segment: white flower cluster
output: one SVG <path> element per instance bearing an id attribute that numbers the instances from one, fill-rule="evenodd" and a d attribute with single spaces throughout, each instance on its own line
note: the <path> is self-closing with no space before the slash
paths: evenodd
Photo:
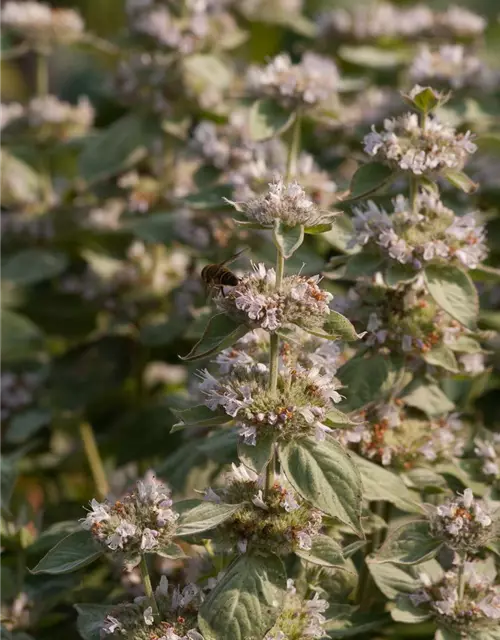
<path id="1" fill-rule="evenodd" d="M 451 628 L 461 633 L 461 637 L 471 638 L 476 637 L 473 632 L 478 631 L 500 619 L 500 588 L 496 582 L 495 575 L 488 572 L 478 562 L 466 562 L 464 573 L 465 586 L 463 599 L 459 597 L 458 582 L 458 570 L 449 571 L 445 573 L 443 578 L 434 583 L 427 574 L 421 573 L 419 577 L 423 588 L 409 596 L 410 600 L 415 606 L 425 608 L 447 627 Z"/>
<path id="2" fill-rule="evenodd" d="M 375 244 L 382 253 L 403 264 L 409 264 L 419 270 L 428 261 L 443 261 L 447 263 L 454 259 L 467 268 L 475 269 L 487 255 L 485 227 L 477 223 L 474 213 L 458 217 L 440 201 L 439 197 L 423 190 L 417 198 L 413 212 L 407 199 L 400 195 L 393 200 L 394 212 L 391 216 L 382 208 L 370 201 L 363 207 L 354 207 L 354 231 L 348 246 Z"/>
<path id="3" fill-rule="evenodd" d="M 399 117 L 384 120 L 384 129 L 379 133 L 373 126 L 371 132 L 364 137 L 364 149 L 367 154 L 395 168 L 411 172 L 416 175 L 434 175 L 444 170 L 449 169 L 461 170 L 466 162 L 468 155 L 474 153 L 478 147 L 472 142 L 472 136 L 470 131 L 457 134 L 454 128 L 441 123 L 435 118 L 428 118 L 425 128 L 420 125 L 417 114 L 408 113 Z"/>
<path id="4" fill-rule="evenodd" d="M 160 614 L 160 620 L 155 620 L 152 607 L 148 606 L 149 600 L 143 597 L 136 598 L 133 604 L 125 604 L 116 606 L 105 618 L 100 629 L 101 638 L 119 637 L 144 638 L 155 638 L 155 640 L 204 640 L 203 636 L 197 630 L 196 614 L 205 596 L 205 592 L 195 584 L 189 583 L 181 589 L 177 584 L 170 594 L 168 580 L 163 574 L 155 591 L 155 598 Z"/>
<path id="5" fill-rule="evenodd" d="M 495 534 L 495 529 L 492 518 L 486 505 L 483 501 L 475 499 L 471 489 L 465 489 L 463 495 L 459 494 L 454 498 L 437 507 L 429 507 L 431 518 L 431 532 L 437 538 L 443 539 L 447 545 L 456 550 L 475 550 L 483 546 L 487 540 Z"/>
<path id="6" fill-rule="evenodd" d="M 167 80 L 172 74 L 172 62 L 169 56 L 160 52 L 144 52 L 140 53 L 132 53 L 120 60 L 113 81 L 113 89 L 123 103 L 134 106 L 141 105 L 148 108 L 157 113 L 167 116 L 171 114 L 172 106 L 169 98 L 172 87 Z"/>
<path id="7" fill-rule="evenodd" d="M 460 7 L 451 6 L 443 13 L 434 13 L 427 5 L 419 4 L 408 7 L 401 7 L 385 2 L 377 2 L 370 5 L 356 6 L 351 10 L 342 8 L 320 15 L 318 25 L 322 37 L 331 39 L 332 37 L 362 41 L 373 40 L 381 38 L 388 38 L 415 39 L 434 35 L 453 39 L 457 37 L 473 38 L 481 34 L 486 26 L 486 21 L 480 16 Z"/>
<path id="8" fill-rule="evenodd" d="M 345 445 L 353 447 L 364 457 L 378 462 L 384 466 L 407 470 L 419 465 L 445 461 L 462 455 L 465 447 L 465 440 L 463 436 L 463 424 L 455 413 L 439 419 L 430 420 L 408 416 L 406 408 L 399 403 L 378 405 L 368 411 L 363 411 L 358 414 L 359 424 L 350 429 L 336 430 L 335 437 Z"/>
<path id="9" fill-rule="evenodd" d="M 474 453 L 481 461 L 481 470 L 483 475 L 486 476 L 487 480 L 494 481 L 500 476 L 500 433 L 492 433 L 485 437 L 476 437 L 474 441 Z"/>
<path id="10" fill-rule="evenodd" d="M 172 508 L 172 502 L 168 488 L 152 475 L 148 475 L 144 481 L 138 481 L 135 490 L 113 503 L 107 501 L 100 504 L 95 498 L 91 502 L 91 509 L 82 521 L 83 528 L 90 530 L 94 538 L 107 550 L 122 553 L 129 566 L 135 566 L 139 561 L 141 554 L 159 549 L 170 543 L 175 532 L 175 525 L 178 515 Z"/>
<path id="11" fill-rule="evenodd" d="M 87 97 L 80 97 L 76 106 L 61 100 L 56 96 L 48 95 L 34 98 L 24 107 L 18 103 L 2 106 L 2 128 L 12 123 L 16 123 L 22 120 L 31 128 L 35 130 L 36 135 L 42 140 L 54 138 L 59 139 L 68 139 L 85 135 L 93 124 L 95 111 Z"/>
<path id="12" fill-rule="evenodd" d="M 21 2 L 8 0 L 2 8 L 1 19 L 2 24 L 38 46 L 59 43 L 70 43 L 79 39 L 84 32 L 84 24 L 80 15 L 72 9 L 52 8 L 48 5 L 31 0 Z"/>
<path id="13" fill-rule="evenodd" d="M 237 209 L 243 212 L 247 217 L 264 225 L 272 225 L 277 219 L 289 226 L 301 225 L 306 226 L 314 226 L 328 221 L 332 214 L 321 212 L 312 200 L 297 182 L 285 183 L 281 178 L 277 178 L 269 184 L 269 189 L 267 193 L 236 205 Z"/>
<path id="14" fill-rule="evenodd" d="M 254 548 L 259 545 L 280 555 L 285 555 L 295 550 L 310 550 L 315 536 L 320 532 L 322 525 L 322 516 L 319 511 L 310 507 L 287 483 L 283 477 L 277 476 L 273 485 L 264 496 L 263 487 L 263 478 L 243 465 L 237 466 L 233 463 L 231 473 L 227 474 L 226 487 L 218 489 L 207 488 L 204 499 L 211 502 L 243 505 L 224 524 L 218 532 L 218 538 L 222 544 L 236 545 L 240 553 L 245 553 L 249 544 Z"/>
<path id="15" fill-rule="evenodd" d="M 413 82 L 421 84 L 428 84 L 437 83 L 456 90 L 468 87 L 489 88 L 494 80 L 494 76 L 481 60 L 462 45 L 458 44 L 445 44 L 434 50 L 427 45 L 423 45 L 417 53 L 409 70 L 410 77 Z"/>
<path id="16" fill-rule="evenodd" d="M 35 393 L 41 382 L 41 376 L 37 373 L 33 372 L 17 373 L 10 371 L 2 371 L 0 379 L 1 399 L 1 418 L 2 422 L 10 417 L 16 411 L 31 404 L 34 399 Z"/>
<path id="17" fill-rule="evenodd" d="M 266 366 L 260 363 L 249 370 L 234 369 L 230 377 L 218 379 L 205 370 L 198 373 L 201 379 L 200 390 L 203 395 L 204 404 L 213 411 L 221 409 L 229 416 L 235 419 L 241 437 L 246 444 L 256 445 L 259 435 L 271 431 L 282 439 L 287 440 L 312 434 L 320 441 L 325 439 L 325 434 L 333 430 L 324 423 L 329 408 L 340 401 L 339 382 L 329 374 L 321 374 L 319 367 L 304 369 L 300 366 L 291 371 L 282 371 L 279 380 L 279 393 L 275 395 L 268 392 L 267 387 L 269 374 Z"/>
<path id="18" fill-rule="evenodd" d="M 267 269 L 263 264 L 253 265 L 253 272 L 244 275 L 235 287 L 228 287 L 215 298 L 218 308 L 253 328 L 262 328 L 272 333 L 284 325 L 294 324 L 312 329 L 321 328 L 330 312 L 329 303 L 333 298 L 331 294 L 318 288 L 319 276 L 308 277 L 295 275 L 284 278 L 280 291 L 276 290 L 276 274 L 273 268 Z"/>
<path id="19" fill-rule="evenodd" d="M 271 630 L 265 635 L 264 640 L 289 640 L 293 639 L 307 640 L 311 638 L 325 638 L 325 630 L 324 626 L 327 620 L 323 614 L 329 609 L 329 603 L 323 599 L 316 593 L 312 599 L 306 600 L 302 598 L 297 594 L 297 590 L 292 579 L 287 579 L 287 593 L 283 607 L 277 621 Z"/>
<path id="20" fill-rule="evenodd" d="M 299 64 L 293 64 L 288 54 L 281 54 L 277 56 L 264 68 L 255 66 L 250 67 L 247 74 L 247 87 L 252 94 L 258 97 L 269 97 L 274 98 L 287 107 L 296 107 L 300 105 L 311 107 L 328 101 L 338 92 L 339 74 L 334 61 L 311 52 L 306 52 Z"/>

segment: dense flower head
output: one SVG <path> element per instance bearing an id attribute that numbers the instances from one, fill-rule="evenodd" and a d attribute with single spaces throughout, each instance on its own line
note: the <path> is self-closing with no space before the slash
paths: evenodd
<path id="1" fill-rule="evenodd" d="M 265 225 L 272 225 L 277 219 L 289 226 L 301 225 L 306 226 L 314 226 L 327 221 L 332 215 L 319 210 L 313 201 L 296 181 L 285 183 L 280 177 L 269 183 L 269 192 L 236 205 L 247 217 Z"/>
<path id="2" fill-rule="evenodd" d="M 470 87 L 486 88 L 492 83 L 493 77 L 491 73 L 480 59 L 460 44 L 445 44 L 435 50 L 424 44 L 417 53 L 409 70 L 411 81 L 418 83 L 431 83 L 451 88 L 455 90 Z"/>
<path id="3" fill-rule="evenodd" d="M 364 150 L 369 155 L 392 167 L 418 175 L 434 176 L 447 169 L 461 170 L 470 154 L 474 153 L 477 148 L 473 142 L 471 132 L 457 133 L 453 127 L 441 123 L 435 118 L 428 118 L 425 128 L 419 123 L 417 113 L 408 113 L 398 117 L 384 120 L 383 130 L 379 133 L 373 126 L 371 132 L 364 137 Z"/>
<path id="4" fill-rule="evenodd" d="M 400 195 L 393 201 L 394 211 L 391 216 L 381 207 L 369 200 L 364 207 L 354 207 L 354 230 L 349 246 L 360 245 L 374 247 L 385 256 L 402 264 L 409 264 L 419 271 L 427 262 L 442 262 L 448 265 L 452 260 L 463 267 L 475 269 L 487 255 L 485 227 L 477 222 L 475 214 L 471 213 L 461 216 L 455 215 L 451 209 L 445 207 L 437 195 L 423 191 L 418 194 L 413 211 L 408 200 Z"/>
<path id="5" fill-rule="evenodd" d="M 330 312 L 328 304 L 334 296 L 318 287 L 319 275 L 310 277 L 295 275 L 284 278 L 280 291 L 276 290 L 276 274 L 273 268 L 267 269 L 263 264 L 253 265 L 253 271 L 243 276 L 237 285 L 225 288 L 215 299 L 218 308 L 253 328 L 262 328 L 272 333 L 284 325 L 294 324 L 307 327 L 308 329 L 321 328 Z"/>
<path id="6" fill-rule="evenodd" d="M 392 403 L 380 404 L 359 413 L 355 418 L 359 420 L 359 424 L 353 428 L 339 430 L 334 434 L 342 443 L 355 449 L 359 454 L 384 466 L 400 470 L 405 470 L 445 462 L 462 455 L 465 445 L 464 426 L 456 413 L 432 419 L 425 418 L 406 407 L 399 400 Z"/>
<path id="7" fill-rule="evenodd" d="M 374 284 L 360 282 L 350 290 L 345 297 L 336 296 L 334 303 L 336 310 L 347 315 L 356 327 L 367 330 L 366 342 L 375 349 L 384 351 L 388 349 L 407 357 L 414 368 L 423 365 L 423 360 L 428 360 L 431 365 L 440 366 L 439 362 L 431 362 L 433 355 L 427 355 L 435 349 L 444 346 L 453 351 L 457 360 L 457 368 L 467 374 L 476 374 L 484 370 L 484 354 L 479 343 L 473 340 L 468 340 L 467 330 L 457 321 L 452 318 L 439 307 L 427 292 L 424 282 L 420 277 L 405 288 L 392 289 L 378 283 Z"/>
<path id="8" fill-rule="evenodd" d="M 93 537 L 108 551 L 119 553 L 130 567 L 137 564 L 141 554 L 158 551 L 170 543 L 175 533 L 176 522 L 178 515 L 172 508 L 172 502 L 168 488 L 153 476 L 149 475 L 142 481 L 138 481 L 134 490 L 115 502 L 106 501 L 101 503 L 94 499 L 91 502 L 91 509 L 82 521 L 82 526 L 90 531 Z"/>
<path id="9" fill-rule="evenodd" d="M 339 76 L 337 68 L 332 60 L 318 55 L 312 52 L 306 52 L 299 64 L 293 64 L 289 55 L 285 53 L 277 56 L 264 68 L 253 66 L 249 68 L 247 75 L 247 85 L 250 92 L 257 97 L 269 97 L 274 98 L 287 107 L 292 108 L 299 106 L 312 107 L 319 104 L 328 102 L 338 91 Z"/>
<path id="10" fill-rule="evenodd" d="M 22 2 L 12 1 L 7 1 L 2 9 L 1 21 L 3 25 L 38 46 L 60 43 L 70 43 L 80 38 L 84 30 L 84 24 L 80 15 L 72 9 L 52 8 L 47 4 L 30 0 Z"/>
<path id="11" fill-rule="evenodd" d="M 446 11 L 434 13 L 429 7 L 422 3 L 407 7 L 402 7 L 386 2 L 375 2 L 359 7 L 354 5 L 353 9 L 338 8 L 320 15 L 318 23 L 320 34 L 323 38 L 363 41 L 382 39 L 397 39 L 412 40 L 432 36 L 444 39 L 470 39 L 479 36 L 484 30 L 487 24 L 484 18 L 462 7 L 450 6 Z"/>
<path id="12" fill-rule="evenodd" d="M 500 481 L 500 433 L 485 432 L 485 433 L 477 436 L 474 440 L 474 454 L 480 460 L 481 468 L 481 474 L 487 483 L 491 484 Z"/>
<path id="13" fill-rule="evenodd" d="M 159 612 L 159 617 L 153 616 L 153 612 L 148 599 L 143 597 L 137 598 L 134 603 L 120 604 L 111 609 L 104 619 L 100 629 L 100 635 L 102 639 L 121 638 L 125 637 L 131 640 L 204 640 L 202 636 L 197 629 L 197 616 L 199 608 L 205 597 L 205 591 L 195 584 L 189 583 L 182 588 L 177 585 L 170 589 L 166 576 L 162 576 L 159 584 L 155 591 L 155 598 Z"/>
<path id="14" fill-rule="evenodd" d="M 325 631 L 324 626 L 327 620 L 323 614 L 327 611 L 329 605 L 327 601 L 319 597 L 318 593 L 308 600 L 299 595 L 292 579 L 287 580 L 287 591 L 282 610 L 274 626 L 266 634 L 263 640 L 306 640 L 312 638 L 325 638 Z"/>
<path id="15" fill-rule="evenodd" d="M 244 553 L 249 546 L 254 549 L 259 547 L 270 550 L 279 555 L 286 555 L 296 550 L 310 550 L 314 537 L 319 533 L 322 525 L 322 514 L 308 505 L 280 476 L 276 477 L 274 485 L 264 494 L 263 487 L 263 479 L 243 465 L 238 467 L 233 464 L 233 469 L 227 480 L 227 486 L 220 489 L 208 489 L 205 495 L 206 500 L 220 502 L 227 504 L 242 504 L 240 508 L 217 529 L 216 540 L 225 546 L 236 547 Z"/>
<path id="16" fill-rule="evenodd" d="M 494 573 L 488 572 L 478 563 L 466 561 L 464 574 L 465 586 L 463 599 L 459 597 L 458 581 L 458 569 L 446 572 L 442 578 L 435 582 L 425 573 L 419 575 L 423 588 L 409 596 L 411 602 L 420 609 L 426 610 L 434 616 L 437 622 L 458 632 L 463 634 L 462 637 L 472 638 L 474 631 L 485 627 L 498 625 L 500 617 L 500 588 L 496 582 Z"/>
<path id="17" fill-rule="evenodd" d="M 217 2 L 202 0 L 187 0 L 182 3 L 181 11 L 175 2 L 136 2 L 132 1 L 127 3 L 127 14 L 131 31 L 139 36 L 151 39 L 155 46 L 169 50 L 173 50 L 185 55 L 190 54 L 205 46 L 215 45 L 222 35 L 229 41 L 228 34 L 236 29 L 236 23 L 230 14 L 224 11 L 225 2 Z"/>
<path id="18" fill-rule="evenodd" d="M 495 536 L 495 525 L 487 505 L 481 500 L 475 499 L 471 489 L 465 489 L 464 494 L 458 494 L 453 498 L 436 507 L 429 506 L 431 521 L 431 531 L 433 536 L 443 540 L 449 547 L 458 551 L 475 551 L 484 545 L 490 539 Z"/>
<path id="19" fill-rule="evenodd" d="M 268 389 L 269 372 L 265 365 L 258 364 L 252 367 L 234 369 L 229 377 L 217 379 L 206 370 L 198 373 L 202 381 L 200 388 L 205 405 L 213 411 L 222 411 L 233 419 L 239 428 L 240 436 L 246 444 L 255 445 L 259 438 L 271 434 L 277 438 L 286 441 L 311 435 L 315 436 L 317 440 L 324 440 L 325 434 L 331 431 L 330 427 L 324 422 L 333 403 L 338 403 L 342 399 L 338 391 L 339 382 L 329 374 L 320 373 L 319 367 L 305 369 L 299 366 L 295 369 L 280 372 L 277 393 L 271 393 Z"/>

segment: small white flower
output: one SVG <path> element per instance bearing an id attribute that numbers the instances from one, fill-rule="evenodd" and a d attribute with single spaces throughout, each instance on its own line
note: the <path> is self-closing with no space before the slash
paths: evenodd
<path id="1" fill-rule="evenodd" d="M 287 512 L 291 512 L 299 508 L 299 505 L 295 498 L 293 494 L 290 490 L 286 490 L 286 491 L 282 499 L 281 503 L 280 503 Z"/>
<path id="2" fill-rule="evenodd" d="M 259 490 L 257 494 L 252 498 L 252 503 L 259 508 L 268 511 L 269 509 L 263 498 L 263 494 L 262 490 Z"/>
<path id="3" fill-rule="evenodd" d="M 112 635 L 118 631 L 124 628 L 123 627 L 122 623 L 116 618 L 112 616 L 108 615 L 105 619 L 102 627 L 101 628 L 101 634 L 108 635 Z"/>
<path id="4" fill-rule="evenodd" d="M 310 535 L 305 531 L 300 531 L 296 533 L 296 537 L 300 548 L 304 550 L 310 550 L 312 547 L 312 539 Z"/>
<path id="5" fill-rule="evenodd" d="M 141 539 L 141 550 L 146 551 L 150 550 L 154 548 L 158 545 L 158 539 L 157 541 L 158 532 L 148 528 L 144 528 Z"/>
<path id="6" fill-rule="evenodd" d="M 143 618 L 146 625 L 150 626 L 154 624 L 154 619 L 152 607 L 151 606 L 146 608 L 143 614 Z"/>

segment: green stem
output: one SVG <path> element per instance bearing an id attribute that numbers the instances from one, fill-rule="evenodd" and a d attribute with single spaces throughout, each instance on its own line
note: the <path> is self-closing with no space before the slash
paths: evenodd
<path id="1" fill-rule="evenodd" d="M 467 555 L 464 551 L 458 555 L 460 555 L 460 562 L 458 570 L 458 597 L 460 603 L 464 599 L 465 587 L 465 564 L 467 559 Z"/>
<path id="2" fill-rule="evenodd" d="M 36 51 L 36 95 L 40 97 L 49 94 L 49 65 L 48 63 L 49 59 L 47 51 Z"/>
<path id="3" fill-rule="evenodd" d="M 419 179 L 413 175 L 410 179 L 410 204 L 411 212 L 415 214 L 417 206 L 417 201 L 419 190 Z"/>
<path id="4" fill-rule="evenodd" d="M 146 596 L 149 600 L 152 608 L 154 617 L 159 618 L 159 612 L 157 604 L 155 598 L 152 586 L 147 563 L 146 555 L 141 555 L 140 568 L 142 580 Z"/>
<path id="5" fill-rule="evenodd" d="M 285 181 L 289 182 L 292 177 L 296 175 L 297 171 L 297 160 L 300 152 L 301 130 L 301 113 L 299 109 L 297 109 L 293 126 L 291 143 L 289 148 L 287 160 Z"/>
<path id="6" fill-rule="evenodd" d="M 109 494 L 109 486 L 101 457 L 97 445 L 94 433 L 92 427 L 88 422 L 82 421 L 79 426 L 81 439 L 94 482 L 95 486 L 100 498 L 103 499 Z"/>
<path id="7" fill-rule="evenodd" d="M 266 475 L 265 492 L 267 496 L 274 485 L 275 479 L 275 453 L 273 452 L 271 459 L 266 468 Z"/>

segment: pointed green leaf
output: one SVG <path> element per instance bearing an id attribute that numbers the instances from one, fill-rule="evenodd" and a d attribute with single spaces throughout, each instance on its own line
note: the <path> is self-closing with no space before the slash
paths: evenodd
<path id="1" fill-rule="evenodd" d="M 238 442 L 238 457 L 243 464 L 260 475 L 271 459 L 274 452 L 276 437 L 270 432 L 265 436 L 258 436 L 255 446 L 246 444 L 242 441 Z"/>
<path id="2" fill-rule="evenodd" d="M 331 309 L 324 323 L 324 328 L 327 333 L 338 338 L 349 342 L 358 340 L 362 336 L 358 334 L 350 321 L 343 315 Z"/>
<path id="3" fill-rule="evenodd" d="M 318 509 L 338 519 L 362 536 L 361 519 L 361 504 L 362 490 L 360 474 L 350 454 L 338 442 L 327 438 L 322 443 L 310 438 L 305 438 L 300 440 L 280 445 L 278 450 L 281 463 L 285 475 L 300 495 Z"/>
<path id="4" fill-rule="evenodd" d="M 7 258 L 2 267 L 2 278 L 11 282 L 17 285 L 32 285 L 45 280 L 53 278 L 61 274 L 66 268 L 68 264 L 67 256 L 60 252 L 43 250 L 44 249 L 26 249 L 9 258 Z"/>
<path id="5" fill-rule="evenodd" d="M 391 616 L 393 620 L 408 624 L 414 624 L 428 620 L 431 616 L 430 612 L 416 606 L 406 597 L 398 597 L 395 607 L 391 609 Z"/>
<path id="6" fill-rule="evenodd" d="M 231 420 L 231 417 L 226 414 L 218 415 L 204 405 L 197 405 L 197 406 L 184 410 L 176 410 L 172 409 L 172 413 L 181 421 L 172 426 L 171 433 L 190 427 L 204 427 L 217 426 L 225 424 Z"/>
<path id="7" fill-rule="evenodd" d="M 165 546 L 160 546 L 153 549 L 151 553 L 153 553 L 169 559 L 183 559 L 187 557 L 182 548 L 177 544 L 173 542 Z"/>
<path id="8" fill-rule="evenodd" d="M 251 107 L 249 119 L 249 129 L 251 139 L 255 141 L 262 141 L 270 139 L 283 133 L 290 127 L 294 120 L 295 114 L 283 108 L 273 100 L 268 98 L 257 100 Z"/>
<path id="9" fill-rule="evenodd" d="M 348 618 L 340 618 L 328 621 L 325 626 L 329 638 L 333 639 L 342 638 L 349 638 L 357 636 L 362 636 L 371 638 L 375 636 L 371 633 L 368 636 L 367 634 L 385 626 L 390 622 L 389 614 L 383 613 L 362 613 L 356 612 Z"/>
<path id="10" fill-rule="evenodd" d="M 55 575 L 73 572 L 86 566 L 93 562 L 102 554 L 102 550 L 98 547 L 88 531 L 80 530 L 67 536 L 52 548 L 31 571 L 33 574 L 46 573 Z"/>
<path id="11" fill-rule="evenodd" d="M 390 263 L 385 272 L 385 281 L 388 286 L 393 287 L 403 283 L 409 282 L 415 278 L 417 274 L 416 270 L 414 269 L 412 265 L 402 264 L 394 261 Z"/>
<path id="12" fill-rule="evenodd" d="M 302 225 L 288 226 L 284 224 L 279 220 L 276 220 L 273 230 L 273 239 L 275 244 L 279 250 L 286 259 L 290 258 L 293 254 L 301 245 L 304 239 L 304 228 Z"/>
<path id="13" fill-rule="evenodd" d="M 420 583 L 412 574 L 409 567 L 399 567 L 393 564 L 379 564 L 374 562 L 372 558 L 369 557 L 366 559 L 370 573 L 381 592 L 390 600 L 394 600 L 400 596 L 416 592 L 420 587 Z"/>
<path id="14" fill-rule="evenodd" d="M 361 252 L 350 257 L 346 263 L 344 278 L 355 280 L 362 276 L 371 276 L 380 269 L 384 261 L 383 257 L 379 254 L 374 254 L 365 252 Z"/>
<path id="15" fill-rule="evenodd" d="M 242 506 L 239 504 L 232 505 L 199 500 L 191 499 L 175 503 L 174 508 L 176 512 L 180 514 L 177 524 L 176 536 L 188 536 L 207 531 L 214 528 L 232 516 Z"/>
<path id="16" fill-rule="evenodd" d="M 381 355 L 376 355 L 368 358 L 360 357 L 355 357 L 350 360 L 340 368 L 337 374 L 345 388 L 342 391 L 346 398 L 341 404 L 342 408 L 348 411 L 359 409 L 378 398 L 382 389 L 388 378 L 390 373 L 389 364 L 387 358 Z"/>
<path id="17" fill-rule="evenodd" d="M 29 319 L 19 314 L 6 309 L 2 309 L 1 314 L 1 340 L 2 350 L 1 357 L 3 362 L 20 360 L 28 356 L 33 356 L 36 351 L 40 349 L 43 344 L 43 335 L 40 329 Z"/>
<path id="18" fill-rule="evenodd" d="M 74 604 L 75 608 L 78 612 L 78 616 L 76 624 L 78 632 L 83 639 L 84 640 L 101 640 L 102 637 L 101 632 L 104 621 L 110 610 L 110 605 L 90 604 Z"/>
<path id="19" fill-rule="evenodd" d="M 455 408 L 454 404 L 436 384 L 426 382 L 422 380 L 416 380 L 409 385 L 405 392 L 403 399 L 406 404 L 412 407 L 419 409 L 424 412 L 430 417 L 438 416 L 451 411 Z"/>
<path id="20" fill-rule="evenodd" d="M 180 356 L 180 359 L 187 362 L 205 358 L 220 352 L 224 349 L 229 347 L 246 334 L 250 329 L 246 325 L 242 325 L 236 322 L 226 315 L 222 313 L 214 316 L 210 319 L 206 327 L 202 336 L 189 353 L 185 357 Z"/>
<path id="21" fill-rule="evenodd" d="M 442 545 L 442 541 L 433 537 L 430 532 L 430 523 L 426 520 L 416 520 L 404 524 L 391 532 L 373 559 L 373 562 L 380 562 L 378 563 L 390 562 L 401 564 L 411 565 L 420 563 L 435 557 Z"/>
<path id="22" fill-rule="evenodd" d="M 332 230 L 332 223 L 323 223 L 325 224 L 320 224 L 308 227 L 306 226 L 304 230 L 305 234 L 312 235 L 318 235 Z"/>
<path id="23" fill-rule="evenodd" d="M 342 547 L 339 543 L 328 536 L 319 534 L 313 537 L 312 546 L 310 550 L 304 550 L 300 549 L 296 551 L 297 555 L 308 562 L 315 564 L 333 568 L 344 567 L 345 563 L 342 551 Z"/>
<path id="24" fill-rule="evenodd" d="M 275 554 L 260 555 L 247 553 L 237 558 L 229 567 L 222 579 L 206 598 L 199 613 L 199 628 L 205 640 L 261 640 L 265 634 L 274 624 L 280 612 L 286 589 L 286 573 L 282 562 Z"/>
<path id="25" fill-rule="evenodd" d="M 448 169 L 444 171 L 444 177 L 454 186 L 460 189 L 468 194 L 472 193 L 477 190 L 478 184 L 473 182 L 464 172 L 456 170 Z"/>
<path id="26" fill-rule="evenodd" d="M 360 423 L 350 419 L 349 416 L 339 410 L 335 407 L 330 407 L 326 415 L 325 419 L 325 423 L 329 426 L 335 427 L 342 426 L 353 426 Z"/>
<path id="27" fill-rule="evenodd" d="M 477 322 L 478 308 L 478 295 L 475 287 L 468 274 L 458 267 L 446 265 L 429 265 L 424 271 L 426 283 L 430 294 L 442 309 L 469 329 L 474 329 Z"/>
<path id="28" fill-rule="evenodd" d="M 440 367 L 453 373 L 457 373 L 459 370 L 456 358 L 451 348 L 444 344 L 433 348 L 427 352 L 422 354 L 423 359 L 429 364 Z"/>
<path id="29" fill-rule="evenodd" d="M 466 335 L 460 336 L 449 345 L 449 347 L 452 351 L 460 353 L 477 353 L 482 351 L 481 344 L 475 339 L 471 337 Z"/>
<path id="30" fill-rule="evenodd" d="M 374 162 L 360 166 L 352 177 L 350 187 L 350 193 L 347 202 L 349 202 L 364 198 L 374 194 L 390 183 L 396 177 L 394 172 L 389 166 Z"/>

